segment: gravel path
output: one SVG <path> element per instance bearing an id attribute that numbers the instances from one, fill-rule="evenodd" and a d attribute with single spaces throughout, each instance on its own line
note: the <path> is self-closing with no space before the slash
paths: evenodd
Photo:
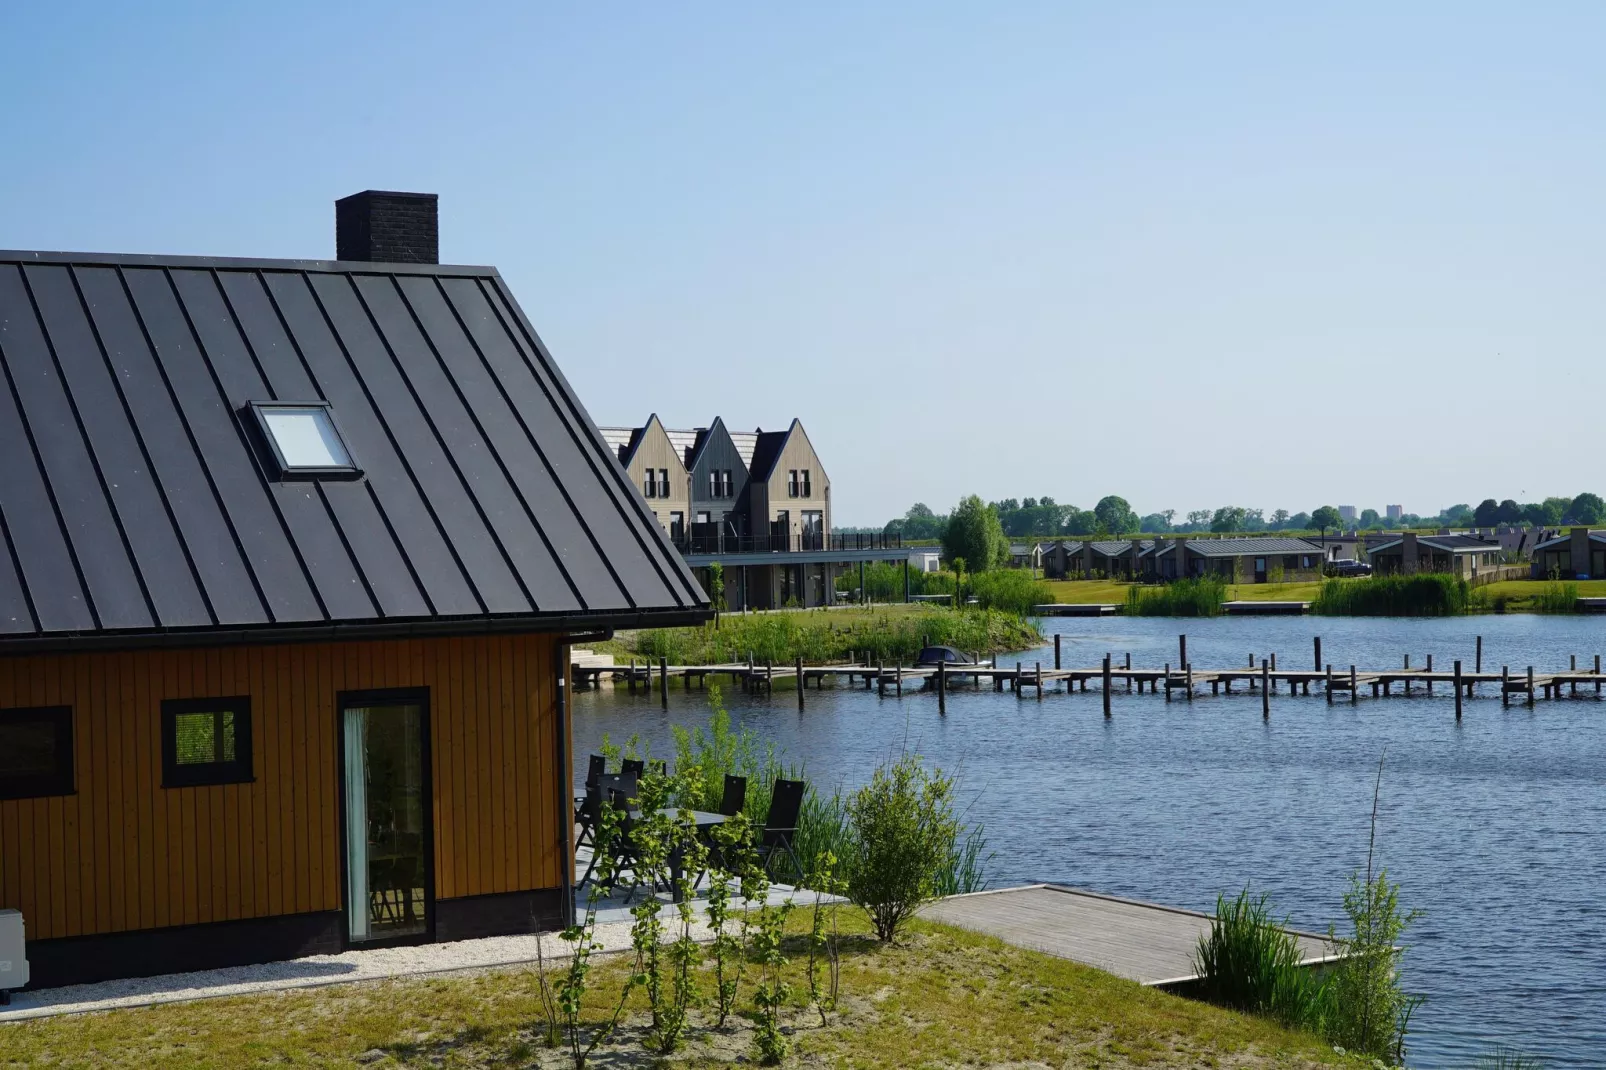
<path id="1" fill-rule="evenodd" d="M 0 1006 L 0 1022 L 212 998 L 258 992 L 306 988 L 427 974 L 526 965 L 537 961 L 537 943 L 546 962 L 567 961 L 570 947 L 553 933 L 517 935 L 320 955 L 271 963 L 13 993 L 11 1006 Z M 599 914 L 596 936 L 607 953 L 630 948 L 630 923 L 627 906 L 611 902 Z M 770 901 L 776 904 L 795 894 L 791 888 L 778 887 L 771 891 Z M 699 924 L 694 930 L 700 942 L 712 939 L 705 925 Z"/>

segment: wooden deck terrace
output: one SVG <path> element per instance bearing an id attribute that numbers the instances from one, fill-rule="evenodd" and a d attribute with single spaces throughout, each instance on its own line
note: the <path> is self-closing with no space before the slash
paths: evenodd
<path id="1" fill-rule="evenodd" d="M 970 665 L 906 666 L 861 660 L 819 665 L 778 665 L 747 662 L 703 665 L 633 662 L 628 665 L 573 666 L 576 687 L 595 687 L 604 674 L 635 689 L 653 690 L 655 683 L 666 705 L 670 680 L 679 678 L 684 689 L 706 687 L 709 676 L 725 676 L 746 690 L 772 694 L 778 681 L 796 691 L 799 707 L 804 708 L 809 684 L 822 689 L 826 680 L 901 697 L 905 687 L 937 690 L 940 711 L 946 712 L 947 695 L 982 689 L 984 681 L 996 692 L 1033 693 L 1038 700 L 1053 692 L 1085 691 L 1097 680 L 1109 717 L 1114 691 L 1163 693 L 1169 702 L 1177 691 L 1189 701 L 1208 686 L 1211 694 L 1259 694 L 1264 715 L 1270 716 L 1270 698 L 1284 688 L 1289 695 L 1325 694 L 1330 704 L 1342 693 L 1353 704 L 1368 687 L 1373 698 L 1434 694 L 1436 687 L 1445 687 L 1456 699 L 1456 717 L 1461 717 L 1463 699 L 1476 695 L 1483 686 L 1496 687 L 1504 705 L 1516 694 L 1533 706 L 1537 694 L 1553 700 L 1588 689 L 1599 695 L 1606 680 L 1598 654 L 1591 669 L 1579 670 L 1575 655 L 1568 671 L 1536 673 L 1531 665 L 1515 673 L 1505 666 L 1497 673 L 1477 667 L 1466 672 L 1459 661 L 1448 671 L 1434 668 L 1431 655 L 1424 666 L 1411 667 L 1409 654 L 1397 669 L 1345 668 L 1279 669 L 1275 656 L 1232 668 L 1196 668 L 1185 662 L 1157 667 L 1133 666 L 1129 653 L 1118 666 L 1108 654 L 1099 666 L 1069 668 L 1017 662 L 1012 667 L 985 660 Z M 1186 639 L 1180 638 L 1179 656 L 1186 657 Z"/>
<path id="2" fill-rule="evenodd" d="M 1109 896 L 1052 884 L 1039 884 L 944 898 L 921 909 L 920 917 L 986 934 L 1015 945 L 1092 966 L 1144 985 L 1169 989 L 1185 989 L 1200 979 L 1193 955 L 1200 938 L 1210 932 L 1212 917 L 1198 912 Z M 1295 937 L 1304 967 L 1320 967 L 1341 957 L 1323 936 L 1297 930 L 1285 930 Z"/>

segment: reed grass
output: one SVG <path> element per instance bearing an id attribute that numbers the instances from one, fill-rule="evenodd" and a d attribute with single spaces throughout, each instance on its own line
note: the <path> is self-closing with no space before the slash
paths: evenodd
<path id="1" fill-rule="evenodd" d="M 1037 579 L 1026 571 L 1017 569 L 997 569 L 970 576 L 966 582 L 966 594 L 976 598 L 980 607 L 1023 616 L 1029 616 L 1035 606 L 1051 603 L 1055 600 L 1053 590 L 1046 582 Z"/>
<path id="2" fill-rule="evenodd" d="M 1571 614 L 1577 612 L 1579 597 L 1579 587 L 1577 583 L 1551 581 L 1532 596 L 1531 603 L 1532 610 L 1537 613 L 1548 614 Z"/>
<path id="3" fill-rule="evenodd" d="M 1268 896 L 1251 897 L 1247 888 L 1231 901 L 1219 895 L 1209 932 L 1200 937 L 1194 956 L 1202 999 L 1231 1009 L 1269 1016 L 1291 1026 L 1310 1027 L 1321 1020 L 1322 988 L 1301 964 L 1302 957 L 1296 938 L 1272 919 Z"/>
<path id="4" fill-rule="evenodd" d="M 1128 615 L 1149 616 L 1212 617 L 1220 615 L 1222 603 L 1226 600 L 1227 586 L 1225 580 L 1212 576 L 1176 580 L 1160 586 L 1133 586 L 1128 588 L 1125 611 Z"/>
<path id="5" fill-rule="evenodd" d="M 813 665 L 846 660 L 852 653 L 891 663 L 911 663 L 925 644 L 946 645 L 967 652 L 995 653 L 1032 648 L 1042 642 L 1042 635 L 1030 620 L 997 610 L 955 610 L 933 607 L 916 612 L 880 613 L 850 610 L 822 610 L 723 616 L 719 626 L 644 630 L 626 639 L 625 657 L 665 658 L 673 665 L 743 663 L 750 652 L 757 663 L 791 664 L 798 657 Z"/>
<path id="6" fill-rule="evenodd" d="M 1412 575 L 1388 575 L 1354 579 L 1329 579 L 1324 581 L 1310 609 L 1313 613 L 1332 616 L 1450 616 L 1467 613 L 1475 604 L 1467 582 L 1451 575 L 1433 573 Z"/>

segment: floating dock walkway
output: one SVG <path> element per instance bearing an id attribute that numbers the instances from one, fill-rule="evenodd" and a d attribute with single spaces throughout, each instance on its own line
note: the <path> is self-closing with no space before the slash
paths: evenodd
<path id="1" fill-rule="evenodd" d="M 1119 665 L 1108 653 L 1097 667 L 1062 667 L 1061 636 L 1055 635 L 1053 666 L 1016 662 L 1012 668 L 978 658 L 976 663 L 904 666 L 866 659 L 834 664 L 779 666 L 754 662 L 676 666 L 633 662 L 628 665 L 578 665 L 570 667 L 577 687 L 594 687 L 604 676 L 649 690 L 656 684 L 666 706 L 670 678 L 681 679 L 683 687 L 706 686 L 708 676 L 728 676 L 747 690 L 773 693 L 776 683 L 791 684 L 803 709 L 809 683 L 820 689 L 826 679 L 901 697 L 905 688 L 934 688 L 944 713 L 948 696 L 981 689 L 985 680 L 994 691 L 1033 692 L 1039 700 L 1051 692 L 1087 691 L 1090 682 L 1098 681 L 1107 717 L 1118 684 L 1127 692 L 1175 695 L 1191 700 L 1208 686 L 1212 694 L 1234 694 L 1234 686 L 1261 697 L 1263 713 L 1269 717 L 1271 697 L 1284 687 L 1289 694 L 1325 694 L 1330 704 L 1343 694 L 1353 704 L 1368 687 L 1373 698 L 1433 694 L 1436 686 L 1447 687 L 1455 698 L 1456 719 L 1461 718 L 1463 701 L 1485 686 L 1497 686 L 1504 705 L 1516 694 L 1531 706 L 1539 693 L 1552 700 L 1588 689 L 1599 695 L 1606 680 L 1598 653 L 1591 668 L 1581 669 L 1574 654 L 1566 671 L 1536 672 L 1532 665 L 1515 672 L 1505 665 L 1497 672 L 1483 670 L 1483 638 L 1478 637 L 1473 665 L 1469 670 L 1457 659 L 1448 670 L 1436 667 L 1430 654 L 1424 665 L 1413 667 L 1407 653 L 1398 669 L 1361 669 L 1354 665 L 1336 668 L 1322 661 L 1321 638 L 1315 637 L 1313 669 L 1278 668 L 1276 654 L 1258 660 L 1252 653 L 1243 667 L 1196 669 L 1187 658 L 1187 635 L 1178 636 L 1178 661 L 1159 667 L 1133 667 L 1129 653 Z"/>

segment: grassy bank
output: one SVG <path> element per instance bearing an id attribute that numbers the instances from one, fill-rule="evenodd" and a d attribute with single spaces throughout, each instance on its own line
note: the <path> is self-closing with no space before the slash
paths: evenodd
<path id="1" fill-rule="evenodd" d="M 799 910 L 790 919 L 786 976 L 793 992 L 780 1017 L 794 1048 L 784 1065 L 865 1067 L 1038 1065 L 1125 1068 L 1214 1066 L 1304 1068 L 1369 1065 L 1338 1054 L 1315 1038 L 1254 1017 L 1159 993 L 1095 970 L 946 927 L 916 922 L 902 946 L 878 945 L 858 910 L 843 910 L 842 1003 L 825 1024 L 805 1005 L 807 912 Z M 543 1044 L 541 1001 L 533 968 L 263 994 L 0 1026 L 0 1066 L 230 1068 L 270 1064 L 343 1067 L 560 1067 L 563 1059 Z M 615 1067 L 752 1065 L 753 1024 L 745 1015 L 714 1031 L 697 1010 L 683 1051 L 666 1057 L 644 1051 L 645 1001 L 639 989 L 632 995 L 620 1039 L 598 1050 L 590 1065 Z M 615 957 L 596 960 L 585 1016 L 595 1022 L 621 989 L 628 961 Z M 699 977 L 704 992 L 713 989 L 712 976 Z"/>
<path id="2" fill-rule="evenodd" d="M 667 658 L 671 664 L 715 664 L 745 661 L 750 651 L 757 662 L 792 663 L 798 656 L 811 665 L 844 660 L 857 651 L 890 662 L 912 662 L 925 642 L 988 654 L 1031 648 L 1043 642 L 1041 634 L 1031 621 L 999 610 L 971 609 L 960 611 L 933 605 L 900 604 L 862 608 L 772 612 L 723 616 L 718 626 L 624 632 L 600 649 L 621 658 Z"/>
<path id="3" fill-rule="evenodd" d="M 1324 582 L 1311 608 L 1313 613 L 1332 616 L 1447 616 L 1463 614 L 1473 607 L 1472 590 L 1464 580 L 1440 574 L 1378 576 L 1356 579 L 1330 579 Z"/>

